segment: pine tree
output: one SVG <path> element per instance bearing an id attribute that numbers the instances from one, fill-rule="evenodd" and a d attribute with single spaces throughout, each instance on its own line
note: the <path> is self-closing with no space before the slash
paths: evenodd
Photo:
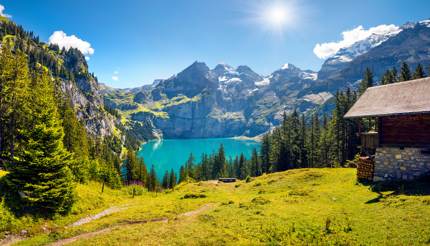
<path id="1" fill-rule="evenodd" d="M 179 179 L 179 183 L 180 183 L 186 180 L 187 177 L 186 174 L 184 166 L 181 166 L 180 168 Z"/>
<path id="2" fill-rule="evenodd" d="M 49 215 L 68 212 L 73 204 L 74 198 L 71 172 L 68 166 L 70 159 L 70 153 L 66 151 L 63 145 L 63 138 L 64 134 L 53 93 L 53 86 L 49 75 L 46 68 L 39 68 L 32 83 L 32 96 L 29 100 L 31 110 L 28 128 L 20 130 L 20 137 L 17 145 L 13 163 L 9 167 L 9 173 L 4 180 L 9 193 L 7 201 L 11 203 L 11 207 L 20 211 Z"/>
<path id="3" fill-rule="evenodd" d="M 64 135 L 63 142 L 66 149 L 73 154 L 73 155 L 70 167 L 71 170 L 75 179 L 80 182 L 86 182 L 89 178 L 89 146 L 87 138 L 87 134 L 84 126 L 77 120 L 76 115 L 68 99 L 61 105 L 62 117 L 62 123 L 64 131 Z"/>
<path id="4" fill-rule="evenodd" d="M 239 179 L 245 179 L 245 178 L 247 175 L 246 165 L 245 158 L 243 154 L 242 152 L 239 158 Z"/>
<path id="5" fill-rule="evenodd" d="M 294 110 L 294 111 L 290 117 L 290 121 L 289 127 L 290 135 L 289 139 L 291 139 L 288 141 L 290 148 L 290 163 L 289 168 L 296 168 L 300 166 L 301 156 L 301 144 L 300 127 L 300 123 L 298 114 L 296 110 Z"/>
<path id="6" fill-rule="evenodd" d="M 165 190 L 166 189 L 170 188 L 170 181 L 169 172 L 166 170 L 163 177 L 162 182 L 162 186 Z"/>
<path id="7" fill-rule="evenodd" d="M 262 172 L 264 173 L 268 173 L 270 169 L 270 139 L 269 134 L 265 134 L 263 137 L 261 145 L 261 154 L 262 168 Z"/>
<path id="8" fill-rule="evenodd" d="M 360 95 L 363 94 L 366 89 L 373 86 L 374 85 L 373 74 L 370 68 L 366 68 L 365 72 L 364 73 L 364 77 L 360 83 L 360 89 L 359 87 Z"/>
<path id="9" fill-rule="evenodd" d="M 399 77 L 399 81 L 406 81 L 411 80 L 411 73 L 409 67 L 407 63 L 403 62 L 401 66 L 400 76 Z"/>
<path id="10" fill-rule="evenodd" d="M 176 179 L 176 175 L 173 169 L 171 169 L 169 177 L 169 188 L 174 188 L 176 185 L 177 180 Z"/>
<path id="11" fill-rule="evenodd" d="M 262 173 L 261 166 L 257 152 L 258 151 L 254 148 L 252 152 L 251 161 L 251 175 L 254 176 L 260 176 Z"/>
<path id="12" fill-rule="evenodd" d="M 299 138 L 300 156 L 300 167 L 308 167 L 308 161 L 306 145 L 307 133 L 306 127 L 306 123 L 304 115 L 302 114 L 300 121 L 300 133 Z"/>
<path id="13" fill-rule="evenodd" d="M 26 57 L 23 53 L 19 52 L 15 55 L 11 53 L 11 48 L 6 42 L 2 44 L 0 56 L 0 167 L 5 160 L 13 160 L 14 152 L 16 144 L 15 142 L 19 133 L 20 129 L 27 129 L 26 123 L 30 114 L 29 103 L 29 74 Z"/>
<path id="14" fill-rule="evenodd" d="M 138 170 L 138 178 L 145 186 L 147 182 L 146 177 L 147 179 L 147 168 L 144 161 L 143 157 L 139 157 L 137 160 Z"/>
<path id="15" fill-rule="evenodd" d="M 185 164 L 185 171 L 186 177 L 190 177 L 194 179 L 195 178 L 194 171 L 194 161 L 195 159 L 192 153 L 191 152 L 186 163 Z"/>
<path id="16" fill-rule="evenodd" d="M 206 154 L 202 154 L 201 161 L 201 170 L 200 179 L 205 180 L 206 180 L 210 179 L 210 175 L 211 171 L 210 172 L 209 162 L 208 158 Z"/>
<path id="17" fill-rule="evenodd" d="M 320 137 L 320 125 L 318 115 L 317 113 L 314 113 L 312 117 L 311 129 L 310 144 L 309 158 L 310 164 L 311 167 L 315 167 L 317 166 L 318 156 L 318 145 Z"/>
<path id="18" fill-rule="evenodd" d="M 218 178 L 223 176 L 225 175 L 226 159 L 225 155 L 224 146 L 221 144 L 218 151 L 218 154 L 216 155 L 213 170 L 213 176 L 214 178 Z"/>
<path id="19" fill-rule="evenodd" d="M 381 84 L 384 85 L 394 83 L 396 82 L 397 74 L 397 72 L 394 67 L 392 70 L 387 70 L 384 74 L 381 80 Z"/>
<path id="20" fill-rule="evenodd" d="M 422 65 L 420 64 L 418 64 L 415 71 L 413 75 L 413 79 L 417 79 L 424 78 L 425 76 L 424 70 Z"/>
<path id="21" fill-rule="evenodd" d="M 156 173 L 154 165 L 152 165 L 149 175 L 148 180 L 148 190 L 151 191 L 156 191 L 158 185 L 157 176 L 156 178 Z"/>
<path id="22" fill-rule="evenodd" d="M 137 180 L 138 179 L 137 166 L 138 165 L 135 152 L 131 150 L 130 149 L 127 153 L 127 158 L 125 163 L 126 175 L 126 181 L 130 184 L 133 180 Z"/>

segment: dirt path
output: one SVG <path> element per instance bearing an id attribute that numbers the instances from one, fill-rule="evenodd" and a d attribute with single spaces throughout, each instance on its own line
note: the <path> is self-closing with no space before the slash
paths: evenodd
<path id="1" fill-rule="evenodd" d="M 126 209 L 126 207 L 111 207 L 95 215 L 90 215 L 79 220 L 69 225 L 68 227 L 74 227 L 86 224 L 92 221 L 108 215 L 119 212 Z"/>
<path id="2" fill-rule="evenodd" d="M 92 221 L 103 217 L 111 214 L 119 212 L 126 209 L 128 207 L 124 206 L 122 207 L 112 207 L 105 210 L 99 213 L 94 215 L 90 215 L 79 220 L 65 227 L 74 227 L 86 224 Z M 21 235 L 9 235 L 0 241 L 0 245 L 3 246 L 7 246 L 12 245 L 16 243 L 25 239 L 26 238 Z M 97 235 L 98 233 L 102 233 L 104 232 L 102 229 L 101 231 L 97 231 L 94 235 Z"/>
<path id="3" fill-rule="evenodd" d="M 164 217 L 159 217 L 161 218 L 156 218 L 144 220 L 130 220 L 122 221 L 118 224 L 114 226 L 103 229 L 97 231 L 85 233 L 69 238 L 60 240 L 55 242 L 51 244 L 48 245 L 50 246 L 60 246 L 69 244 L 78 240 L 90 238 L 95 236 L 109 232 L 114 229 L 121 226 L 128 225 L 142 224 L 158 222 L 167 223 L 170 221 L 169 219 Z M 192 217 L 197 215 L 203 212 L 208 210 L 214 206 L 214 204 L 206 204 L 201 207 L 195 210 L 183 213 L 178 215 L 178 218 L 183 217 Z M 76 221 L 74 224 L 77 223 Z"/>
<path id="4" fill-rule="evenodd" d="M 1 240 L 0 241 L 0 245 L 5 246 L 13 245 L 13 244 L 18 242 L 24 239 L 22 238 L 24 237 L 22 237 L 18 235 L 10 235 L 5 238 Z"/>

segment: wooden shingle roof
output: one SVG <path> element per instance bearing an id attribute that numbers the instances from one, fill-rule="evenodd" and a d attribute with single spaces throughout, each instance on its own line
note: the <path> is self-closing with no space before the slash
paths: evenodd
<path id="1" fill-rule="evenodd" d="M 424 113 L 430 113 L 430 78 L 420 79 L 368 88 L 352 107 L 343 117 L 348 118 L 373 117 L 394 115 Z"/>

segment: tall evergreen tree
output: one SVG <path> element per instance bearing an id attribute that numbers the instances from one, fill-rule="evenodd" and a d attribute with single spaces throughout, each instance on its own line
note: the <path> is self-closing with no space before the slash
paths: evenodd
<path id="1" fill-rule="evenodd" d="M 413 79 L 417 79 L 424 78 L 425 76 L 424 69 L 422 65 L 420 64 L 418 64 L 413 75 Z"/>
<path id="2" fill-rule="evenodd" d="M 224 146 L 221 144 L 219 148 L 218 153 L 215 157 L 214 165 L 213 170 L 213 178 L 217 178 L 221 177 L 225 175 L 226 165 L 226 160 Z"/>
<path id="3" fill-rule="evenodd" d="M 270 139 L 269 134 L 265 134 L 262 139 L 261 147 L 261 151 L 262 171 L 264 173 L 268 173 L 270 169 Z"/>
<path id="4" fill-rule="evenodd" d="M 169 172 L 166 170 L 163 177 L 162 182 L 162 186 L 165 190 L 166 189 L 170 188 L 170 181 Z"/>
<path id="5" fill-rule="evenodd" d="M 26 125 L 27 119 L 30 113 L 29 108 L 29 73 L 27 64 L 27 60 L 24 54 L 18 51 L 16 55 L 12 53 L 11 48 L 7 42 L 3 42 L 0 52 L 0 166 L 4 165 L 4 161 L 9 160 L 9 161 L 13 160 L 17 137 L 20 133 L 20 129 L 26 129 Z"/>
<path id="6" fill-rule="evenodd" d="M 261 165 L 258 155 L 257 150 L 254 148 L 252 152 L 251 161 L 251 175 L 254 176 L 260 176 L 262 174 Z"/>
<path id="7" fill-rule="evenodd" d="M 366 68 L 365 72 L 364 73 L 364 77 L 360 83 L 360 87 L 359 89 L 360 95 L 363 94 L 366 89 L 373 86 L 374 84 L 373 72 L 369 69 L 371 68 Z"/>
<path id="8" fill-rule="evenodd" d="M 184 166 L 182 166 L 180 167 L 179 178 L 179 183 L 180 183 L 186 180 L 187 177 L 186 174 Z"/>
<path id="9" fill-rule="evenodd" d="M 148 183 L 147 186 L 149 191 L 156 191 L 158 185 L 158 181 L 156 175 L 156 173 L 154 165 L 152 165 L 149 175 L 148 179 Z"/>
<path id="10" fill-rule="evenodd" d="M 137 157 L 138 173 L 138 179 L 145 185 L 147 185 L 147 176 L 148 176 L 147 172 L 147 168 L 145 163 L 143 157 L 139 157 L 138 159 Z"/>
<path id="11" fill-rule="evenodd" d="M 381 84 L 383 85 L 395 83 L 396 81 L 397 76 L 397 72 L 394 67 L 393 69 L 389 70 L 386 71 L 383 76 L 381 80 Z"/>
<path id="12" fill-rule="evenodd" d="M 12 203 L 11 207 L 20 211 L 30 212 L 49 215 L 68 212 L 73 204 L 74 198 L 71 172 L 68 166 L 70 159 L 70 153 L 63 147 L 63 138 L 64 134 L 53 93 L 53 86 L 49 75 L 46 68 L 38 68 L 32 83 L 32 96 L 29 100 L 30 108 L 30 114 L 29 125 L 27 129 L 21 129 L 19 133 L 20 135 L 19 142 L 16 146 L 16 150 L 14 158 L 9 168 L 9 172 L 4 179 L 8 192 L 8 202 Z"/>
<path id="13" fill-rule="evenodd" d="M 245 179 L 247 175 L 246 161 L 244 156 L 242 152 L 239 158 L 239 177 L 237 178 L 241 179 Z"/>
<path id="14" fill-rule="evenodd" d="M 127 153 L 127 158 L 125 163 L 126 175 L 126 181 L 130 184 L 132 180 L 137 180 L 139 176 L 137 171 L 138 169 L 138 165 L 135 152 L 131 150 L 130 149 Z"/>
<path id="15" fill-rule="evenodd" d="M 400 74 L 399 77 L 399 81 L 406 81 L 411 80 L 412 76 L 411 75 L 410 69 L 407 63 L 403 62 L 401 66 Z"/>
<path id="16" fill-rule="evenodd" d="M 191 152 L 186 163 L 185 164 L 185 172 L 187 177 L 190 177 L 194 179 L 195 178 L 194 175 L 194 163 L 195 159 L 193 154 Z"/>
<path id="17" fill-rule="evenodd" d="M 169 188 L 173 188 L 175 187 L 177 182 L 176 177 L 176 175 L 173 169 L 171 169 L 169 176 Z"/>

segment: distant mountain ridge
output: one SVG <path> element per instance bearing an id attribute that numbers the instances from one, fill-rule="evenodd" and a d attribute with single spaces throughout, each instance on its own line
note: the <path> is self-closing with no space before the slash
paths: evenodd
<path id="1" fill-rule="evenodd" d="M 155 81 L 152 85 L 126 90 L 104 90 L 105 104 L 122 111 L 126 116 L 127 121 L 126 125 L 130 127 L 137 122 L 145 122 L 157 129 L 157 133 L 167 138 L 226 137 L 243 135 L 253 136 L 266 132 L 273 126 L 278 124 L 283 112 L 291 112 L 295 109 L 305 113 L 317 110 L 330 110 L 330 100 L 337 91 L 349 87 L 355 87 L 362 77 L 364 70 L 368 67 L 374 71 L 376 81 L 388 69 L 394 67 L 399 68 L 402 62 L 406 62 L 414 68 L 419 62 L 427 68 L 430 64 L 430 19 L 414 23 L 408 23 L 400 27 L 392 28 L 386 32 L 373 34 L 368 37 L 340 50 L 326 60 L 319 71 L 304 70 L 288 63 L 267 76 L 260 75 L 247 66 L 233 67 L 227 64 L 218 64 L 212 69 L 202 62 L 195 62 L 181 72 L 169 78 Z"/>

